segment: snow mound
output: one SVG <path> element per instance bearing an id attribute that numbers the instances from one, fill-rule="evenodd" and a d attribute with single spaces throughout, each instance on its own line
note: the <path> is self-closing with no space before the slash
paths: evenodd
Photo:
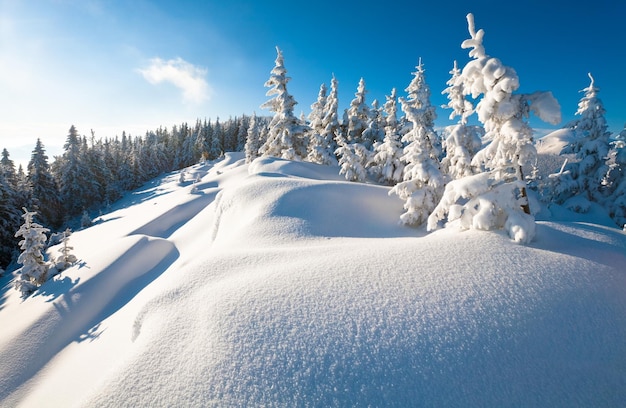
<path id="1" fill-rule="evenodd" d="M 174 173 L 155 182 L 144 196 L 130 195 L 96 225 L 71 236 L 80 263 L 48 283 L 35 295 L 22 302 L 17 292 L 5 288 L 0 303 L 0 406 L 154 407 L 319 406 L 624 406 L 626 395 L 626 232 L 589 223 L 538 221 L 535 238 L 529 245 L 518 245 L 503 232 L 441 230 L 431 233 L 397 225 L 403 202 L 387 195 L 387 187 L 347 182 L 327 172 L 339 169 L 263 157 L 246 166 L 241 155 L 228 155 L 221 161 L 186 169 L 200 174 L 200 181 L 181 185 Z"/>
<path id="2" fill-rule="evenodd" d="M 222 191 L 215 201 L 215 223 L 213 227 L 215 240 L 221 243 L 223 234 L 230 238 L 234 233 L 240 233 L 239 242 L 252 242 L 256 245 L 267 240 L 284 242 L 296 239 L 309 239 L 315 237 L 364 237 L 376 238 L 410 236 L 415 235 L 415 230 L 398 226 L 398 217 L 402 210 L 402 202 L 388 195 L 388 188 L 375 185 L 347 182 L 338 175 L 338 168 L 308 163 L 300 163 L 274 158 L 262 158 L 254 161 L 249 168 L 249 177 L 232 188 Z"/>

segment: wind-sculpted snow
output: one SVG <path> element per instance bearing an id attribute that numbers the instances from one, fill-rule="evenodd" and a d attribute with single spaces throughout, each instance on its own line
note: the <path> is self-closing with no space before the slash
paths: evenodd
<path id="1" fill-rule="evenodd" d="M 49 283 L 44 289 L 46 293 L 55 295 L 50 301 L 51 305 L 39 316 L 26 316 L 34 320 L 27 327 L 0 350 L 0 360 L 3 366 L 3 374 L 0 378 L 0 401 L 31 378 L 57 353 L 72 342 L 85 340 L 89 335 L 89 330 L 118 309 L 171 264 L 177 258 L 177 251 L 170 242 L 158 239 L 150 239 L 144 236 L 134 236 L 115 242 L 113 247 L 102 248 L 110 253 L 109 264 L 89 266 L 101 271 L 90 279 L 82 281 L 79 277 L 72 288 L 62 293 L 64 280 L 57 280 Z"/>
<path id="2" fill-rule="evenodd" d="M 436 406 L 492 407 L 513 406 L 625 406 L 626 386 L 626 233 L 589 223 L 538 221 L 535 238 L 528 246 L 514 243 L 504 232 L 460 231 L 448 228 L 431 233 L 397 225 L 403 202 L 387 195 L 388 188 L 323 177 L 329 167 L 265 158 L 245 166 L 240 155 L 228 155 L 223 162 L 215 163 L 196 184 L 197 193 L 173 180 L 161 186 L 170 192 L 103 216 L 107 221 L 73 235 L 78 257 L 87 262 L 44 286 L 41 293 L 21 303 L 10 293 L 0 317 L 3 330 L 0 345 L 1 406 L 155 407 Z M 118 280 L 129 272 L 148 271 L 149 279 L 134 282 L 130 294 L 99 299 L 98 292 L 117 293 Z M 92 309 L 81 325 L 54 309 L 67 298 L 75 302 L 70 310 Z M 206 199 L 206 207 L 187 207 L 191 194 L 216 194 L 215 200 Z M 129 231 L 149 231 L 168 239 L 129 235 Z M 73 334 L 61 342 L 54 340 L 68 326 Z M 71 294 L 91 282 L 91 289 L 78 297 Z M 115 225 L 124 225 L 122 238 L 113 234 Z M 98 245 L 109 240 L 114 250 L 103 251 Z M 174 222 L 157 218 L 172 214 Z M 154 224 L 145 221 L 152 212 Z M 37 319 L 26 317 L 37 311 Z"/>

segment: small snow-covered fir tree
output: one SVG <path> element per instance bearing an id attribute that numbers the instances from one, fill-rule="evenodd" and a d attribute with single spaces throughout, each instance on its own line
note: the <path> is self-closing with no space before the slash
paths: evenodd
<path id="1" fill-rule="evenodd" d="M 575 137 L 573 141 L 563 149 L 562 154 L 575 154 L 575 160 L 569 162 L 563 171 L 552 177 L 554 182 L 553 191 L 553 197 L 556 202 L 561 204 L 576 196 L 576 200 L 586 199 L 590 201 L 601 202 L 605 199 L 606 186 L 603 182 L 609 170 L 607 160 L 610 148 L 608 126 L 604 116 L 605 112 L 602 102 L 598 96 L 599 89 L 595 84 L 594 78 L 589 72 L 590 85 L 581 91 L 584 95 L 579 102 L 576 115 L 580 115 L 580 118 L 566 125 L 574 131 Z"/>
<path id="2" fill-rule="evenodd" d="M 404 207 L 406 211 L 400 218 L 401 223 L 409 225 L 419 225 L 424 222 L 440 200 L 444 185 L 444 179 L 440 170 L 438 137 L 434 129 L 434 122 L 436 118 L 435 107 L 430 104 L 430 91 L 425 79 L 425 71 L 420 59 L 413 79 L 407 88 L 408 99 L 400 98 L 401 107 L 407 118 L 412 124 L 411 130 L 402 137 L 402 141 L 406 143 L 401 159 L 406 163 L 403 174 L 403 181 L 398 183 L 388 193 L 395 194 L 405 201 Z"/>
<path id="3" fill-rule="evenodd" d="M 446 135 L 444 143 L 445 151 L 445 156 L 442 160 L 442 166 L 444 173 L 448 175 L 451 179 L 457 179 L 474 174 L 471 164 L 472 158 L 481 147 L 482 142 L 480 137 L 484 134 L 479 129 L 479 127 L 467 125 L 468 117 L 473 113 L 474 109 L 472 104 L 463 92 L 463 84 L 459 79 L 461 72 L 455 60 L 453 68 L 450 72 L 451 77 L 447 84 L 448 86 L 442 93 L 447 95 L 449 102 L 442 107 L 452 109 L 449 117 L 450 121 L 459 116 L 458 124 L 446 127 L 444 134 Z"/>
<path id="4" fill-rule="evenodd" d="M 261 155 L 279 157 L 291 160 L 299 160 L 306 157 L 308 144 L 305 138 L 305 132 L 306 128 L 294 114 L 294 108 L 297 103 L 287 90 L 287 84 L 290 79 L 287 74 L 281 49 L 276 47 L 277 55 L 275 65 L 265 86 L 271 88 L 267 93 L 267 96 L 274 96 L 260 107 L 269 110 L 275 113 L 269 125 L 269 130 L 267 139 L 259 151 Z"/>
<path id="5" fill-rule="evenodd" d="M 91 226 L 92 224 L 93 223 L 91 218 L 86 210 L 84 210 L 81 217 L 80 223 L 82 228 L 87 228 Z"/>
<path id="6" fill-rule="evenodd" d="M 259 150 L 261 145 L 260 134 L 261 133 L 259 121 L 255 112 L 251 118 L 247 132 L 247 136 L 246 141 L 244 147 L 245 155 L 245 159 L 246 163 L 250 163 L 259 156 Z"/>
<path id="7" fill-rule="evenodd" d="M 56 270 L 60 272 L 68 268 L 74 264 L 77 260 L 76 256 L 71 253 L 73 247 L 69 245 L 69 238 L 72 234 L 71 230 L 68 228 L 62 233 L 61 242 L 61 246 L 58 251 L 62 254 L 57 257 L 55 265 Z"/>
<path id="8" fill-rule="evenodd" d="M 46 233 L 50 231 L 32 220 L 36 213 L 29 211 L 23 207 L 24 214 L 22 216 L 24 222 L 15 234 L 16 237 L 22 237 L 19 243 L 20 248 L 22 251 L 18 258 L 18 263 L 23 265 L 19 270 L 20 276 L 15 282 L 15 288 L 22 293 L 22 296 L 27 296 L 44 283 L 47 279 L 49 266 L 44 259 L 43 251 L 47 240 Z"/>
<path id="9" fill-rule="evenodd" d="M 401 159 L 403 146 L 399 129 L 399 122 L 397 116 L 397 90 L 393 88 L 390 95 L 386 96 L 386 102 L 384 106 L 384 110 L 386 114 L 385 121 L 385 135 L 382 143 L 378 144 L 375 148 L 374 154 L 368 165 L 371 167 L 371 171 L 378 181 L 390 185 L 394 185 L 402 180 L 404 167 L 404 164 Z"/>
<path id="10" fill-rule="evenodd" d="M 535 163 L 536 153 L 532 139 L 532 130 L 526 120 L 532 110 L 542 120 L 555 124 L 561 121 L 560 107 L 550 92 L 538 92 L 531 94 L 513 94 L 519 87 L 519 78 L 513 69 L 504 65 L 496 58 L 489 57 L 485 52 L 483 43 L 484 30 L 475 30 L 473 14 L 467 14 L 469 38 L 462 43 L 462 48 L 471 48 L 469 54 L 473 59 L 467 63 L 458 79 L 462 84 L 464 93 L 475 99 L 483 95 L 476 107 L 478 118 L 485 128 L 486 136 L 491 142 L 474 156 L 472 164 L 486 172 L 453 181 L 447 185 L 442 199 L 428 219 L 428 230 L 438 229 L 440 223 L 447 215 L 448 221 L 460 220 L 461 227 L 487 230 L 505 228 L 515 242 L 526 243 L 532 239 L 535 229 L 534 218 L 530 213 L 522 170 L 524 164 Z"/>

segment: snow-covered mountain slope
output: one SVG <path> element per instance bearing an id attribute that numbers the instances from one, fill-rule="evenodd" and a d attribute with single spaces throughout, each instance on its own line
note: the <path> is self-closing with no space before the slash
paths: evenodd
<path id="1" fill-rule="evenodd" d="M 560 155 L 563 149 L 569 144 L 573 142 L 575 138 L 575 134 L 573 130 L 568 128 L 564 128 L 562 129 L 558 129 L 549 133 L 537 140 L 536 147 L 539 154 L 543 154 Z"/>
<path id="2" fill-rule="evenodd" d="M 179 183 L 179 174 L 171 174 L 126 197 L 92 227 L 74 233 L 70 239 L 80 263 L 45 284 L 35 295 L 23 301 L 5 278 L 0 303 L 0 406 L 217 406 L 624 406 L 626 396 L 626 233 L 592 223 L 539 221 L 535 240 L 528 247 L 515 244 L 503 233 L 444 229 L 431 234 L 397 225 L 403 203 L 381 186 L 345 182 L 336 168 L 263 157 L 247 166 L 236 153 L 219 162 L 187 168 L 189 182 Z"/>

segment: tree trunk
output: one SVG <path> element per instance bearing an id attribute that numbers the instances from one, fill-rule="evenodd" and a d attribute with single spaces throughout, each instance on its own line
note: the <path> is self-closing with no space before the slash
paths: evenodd
<path id="1" fill-rule="evenodd" d="M 525 213 L 530 215 L 531 214 L 530 209 L 529 202 L 527 194 L 526 189 L 525 187 L 522 187 L 520 193 L 522 200 L 522 202 L 521 207 L 524 212 Z M 524 178 L 522 168 L 522 166 L 518 164 L 517 169 L 517 173 L 518 179 L 524 182 Z"/>

